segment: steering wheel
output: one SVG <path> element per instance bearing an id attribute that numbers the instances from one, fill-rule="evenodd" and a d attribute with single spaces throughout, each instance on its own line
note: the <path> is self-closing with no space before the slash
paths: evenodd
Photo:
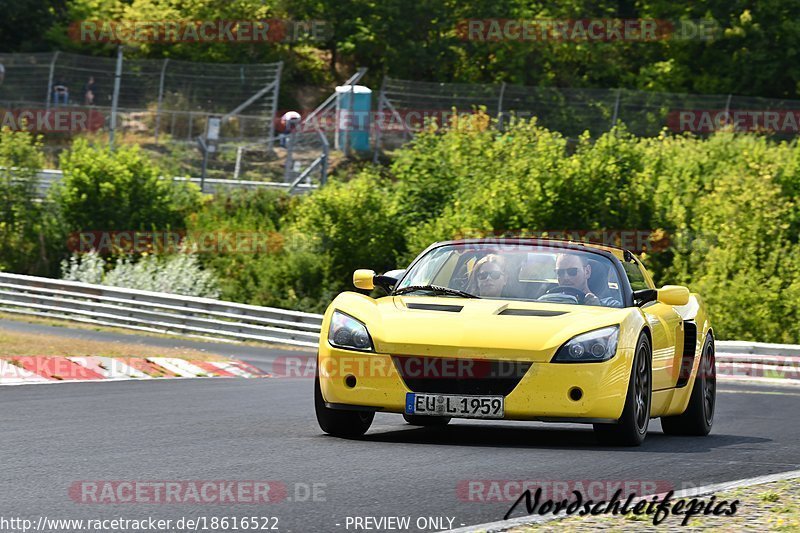
<path id="1" fill-rule="evenodd" d="M 547 290 L 545 294 L 551 294 L 560 293 L 575 296 L 579 304 L 583 303 L 585 299 L 586 293 L 574 287 L 568 286 L 557 286 Z"/>

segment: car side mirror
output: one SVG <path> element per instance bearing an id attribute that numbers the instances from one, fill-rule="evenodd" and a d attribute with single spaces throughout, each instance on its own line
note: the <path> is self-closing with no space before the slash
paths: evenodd
<path id="1" fill-rule="evenodd" d="M 686 305 L 689 301 L 690 293 L 688 288 L 684 286 L 674 285 L 666 285 L 659 289 L 658 290 L 658 295 L 657 300 L 661 303 L 673 306 L 679 306 Z"/>
<path id="2" fill-rule="evenodd" d="M 383 289 L 388 293 L 392 291 L 397 282 L 402 278 L 406 271 L 405 269 L 391 270 L 382 275 L 376 275 L 373 270 L 365 269 L 357 269 L 353 275 L 353 283 L 356 288 L 366 290 L 373 290 L 376 286 Z"/>
<path id="3" fill-rule="evenodd" d="M 372 290 L 374 287 L 374 283 L 375 273 L 373 270 L 365 269 L 359 269 L 354 272 L 353 277 L 353 283 L 356 288 L 366 290 Z"/>
<path id="4" fill-rule="evenodd" d="M 655 289 L 642 289 L 642 290 L 633 291 L 634 305 L 640 307 L 648 303 L 656 301 L 658 298 L 658 291 Z"/>
<path id="5" fill-rule="evenodd" d="M 382 275 L 375 276 L 373 280 L 374 285 L 384 289 L 388 294 L 392 291 L 400 279 L 402 278 L 406 271 L 405 269 L 397 269 L 395 270 L 388 271 Z"/>

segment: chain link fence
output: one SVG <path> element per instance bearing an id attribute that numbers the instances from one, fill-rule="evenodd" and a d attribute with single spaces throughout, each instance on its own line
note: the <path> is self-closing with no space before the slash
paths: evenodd
<path id="1" fill-rule="evenodd" d="M 154 157 L 170 165 L 177 174 L 199 176 L 204 158 L 195 141 L 206 133 L 209 117 L 222 117 L 217 151 L 208 162 L 208 177 L 219 179 L 248 179 L 260 181 L 284 182 L 283 166 L 273 148 L 282 63 L 256 64 L 228 64 L 127 58 L 120 54 L 117 58 L 95 57 L 60 52 L 23 54 L 0 54 L 3 75 L 0 81 L 0 109 L 5 122 L 26 112 L 30 122 L 44 123 L 52 128 L 57 114 L 70 113 L 87 117 L 78 129 L 57 130 L 56 133 L 78 134 L 98 131 L 130 135 L 132 141 L 144 146 Z M 253 157 L 243 165 L 240 146 L 251 148 Z M 52 152 L 59 151 L 57 144 L 46 148 Z M 43 133 L 52 131 L 38 127 L 30 128 Z"/>
<path id="2" fill-rule="evenodd" d="M 789 138 L 800 134 L 800 101 L 726 95 L 701 95 L 610 89 L 564 89 L 520 86 L 504 84 L 471 84 L 435 83 L 384 78 L 377 100 L 377 116 L 384 126 L 372 128 L 376 160 L 381 150 L 393 150 L 408 141 L 422 126 L 426 117 L 442 122 L 451 118 L 453 109 L 458 113 L 469 113 L 482 105 L 488 114 L 497 118 L 501 127 L 512 115 L 523 118 L 537 117 L 538 124 L 574 139 L 587 131 L 594 137 L 610 130 L 617 121 L 622 121 L 632 133 L 642 136 L 656 136 L 665 128 L 675 132 L 689 131 L 699 134 L 710 133 L 733 123 L 741 131 L 766 131 L 779 138 Z"/>
<path id="3" fill-rule="evenodd" d="M 93 57 L 59 52 L 24 54 L 0 54 L 5 76 L 0 82 L 0 110 L 44 110 L 49 113 L 66 110 L 91 112 L 90 130 L 112 131 L 112 117 L 116 117 L 113 131 L 135 135 L 133 141 L 141 144 L 178 175 L 195 176 L 202 174 L 210 179 L 252 180 L 287 184 L 291 189 L 325 182 L 331 148 L 337 146 L 335 128 L 319 126 L 336 124 L 339 117 L 335 93 L 308 115 L 305 122 L 291 135 L 277 133 L 277 109 L 282 63 L 240 65 L 163 60 Z M 206 160 L 196 141 L 206 133 L 209 117 L 222 117 L 221 127 L 214 151 Z M 365 75 L 366 69 L 360 69 L 343 84 L 355 84 Z"/>
<path id="4" fill-rule="evenodd" d="M 194 142 L 195 137 L 204 133 L 208 116 L 225 116 L 220 138 L 229 141 L 271 139 L 280 86 L 282 63 L 256 64 L 229 64 L 190 62 L 169 59 L 157 60 L 120 57 L 121 71 L 116 109 L 117 114 L 116 131 L 139 134 L 157 141 L 165 137 L 173 141 Z M 109 128 L 113 110 L 117 59 L 55 52 L 24 54 L 0 54 L 0 62 L 5 72 L 0 88 L 0 106 L 6 109 L 67 109 L 90 108 L 105 117 L 99 127 Z"/>
<path id="5" fill-rule="evenodd" d="M 332 148 L 347 153 L 347 146 L 340 146 L 336 138 L 339 130 L 335 127 L 338 123 L 340 112 L 337 101 L 338 93 L 334 91 L 327 99 L 311 112 L 302 118 L 296 130 L 290 135 L 283 139 L 282 144 L 286 147 L 285 170 L 284 176 L 293 188 L 301 184 L 312 184 L 312 178 L 318 177 L 320 184 L 324 185 L 326 181 L 331 152 Z M 361 68 L 341 85 L 352 87 L 357 84 L 367 72 L 367 68 Z"/>

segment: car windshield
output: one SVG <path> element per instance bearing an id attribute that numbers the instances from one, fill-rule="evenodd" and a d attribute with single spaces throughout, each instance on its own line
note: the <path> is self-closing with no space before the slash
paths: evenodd
<path id="1" fill-rule="evenodd" d="M 617 271 L 610 259 L 603 255 L 585 251 L 530 244 L 468 244 L 442 245 L 431 250 L 412 266 L 394 291 L 409 294 L 422 294 L 446 297 L 459 296 L 437 289 L 442 287 L 484 298 L 590 305 L 610 307 L 622 307 L 623 298 Z"/>

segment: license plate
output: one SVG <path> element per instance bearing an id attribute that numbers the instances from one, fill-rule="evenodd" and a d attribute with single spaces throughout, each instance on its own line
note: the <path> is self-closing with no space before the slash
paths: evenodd
<path id="1" fill-rule="evenodd" d="M 485 396 L 451 395 L 424 393 L 407 393 L 405 410 L 405 414 L 444 416 L 463 418 L 479 418 L 502 419 L 504 415 L 504 396 Z"/>

